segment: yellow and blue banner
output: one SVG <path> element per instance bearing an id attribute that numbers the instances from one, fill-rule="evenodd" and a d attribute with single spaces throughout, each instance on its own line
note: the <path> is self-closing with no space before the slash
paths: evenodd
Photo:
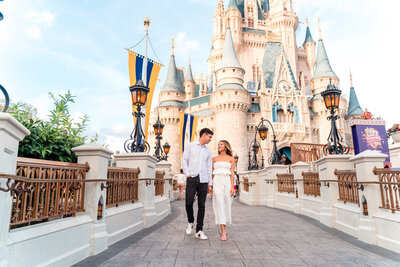
<path id="1" fill-rule="evenodd" d="M 130 86 L 134 86 L 138 80 L 144 80 L 145 84 L 150 90 L 147 96 L 146 104 L 144 107 L 145 111 L 143 112 L 145 115 L 144 125 L 142 125 L 145 135 L 147 141 L 148 132 L 150 115 L 152 101 L 155 89 L 156 84 L 158 77 L 162 64 L 147 58 L 146 77 L 143 77 L 144 69 L 145 65 L 145 57 L 139 54 L 128 49 L 128 53 L 129 55 L 128 60 L 129 70 Z M 133 113 L 136 112 L 137 107 L 132 103 L 132 109 Z M 136 123 L 136 119 L 134 115 L 133 117 L 134 123 Z"/>
<path id="2" fill-rule="evenodd" d="M 195 135 L 198 123 L 198 116 L 196 116 L 184 113 L 180 113 L 180 137 L 181 135 L 180 142 L 181 154 L 183 154 L 185 146 L 186 132 L 189 131 L 189 135 L 190 139 L 189 142 L 193 142 L 195 138 Z"/>

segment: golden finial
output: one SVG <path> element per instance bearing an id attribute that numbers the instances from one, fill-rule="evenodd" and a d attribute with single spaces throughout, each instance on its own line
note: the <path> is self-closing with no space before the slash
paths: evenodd
<path id="1" fill-rule="evenodd" d="M 174 55 L 174 36 L 172 36 L 172 45 L 171 50 L 172 48 L 172 54 L 170 55 Z"/>
<path id="2" fill-rule="evenodd" d="M 230 18 L 228 16 L 227 21 L 227 28 L 230 28 Z"/>
<path id="3" fill-rule="evenodd" d="M 306 21 L 307 29 L 309 26 L 309 21 L 308 17 L 306 17 Z"/>
<path id="4" fill-rule="evenodd" d="M 319 39 L 322 40 L 322 33 L 320 23 L 320 19 L 318 16 L 318 20 L 319 34 Z"/>
<path id="5" fill-rule="evenodd" d="M 350 69 L 350 87 L 353 88 L 353 79 L 352 74 Z"/>
<path id="6" fill-rule="evenodd" d="M 191 65 L 190 58 L 189 56 L 189 67 Z"/>

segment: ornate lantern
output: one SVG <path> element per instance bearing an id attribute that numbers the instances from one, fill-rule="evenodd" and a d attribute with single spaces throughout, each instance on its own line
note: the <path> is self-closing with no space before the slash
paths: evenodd
<path id="1" fill-rule="evenodd" d="M 323 97 L 326 108 L 331 110 L 332 109 L 337 109 L 339 106 L 341 92 L 342 91 L 338 89 L 330 82 L 325 91 L 321 92 L 321 96 Z"/>
<path id="2" fill-rule="evenodd" d="M 135 85 L 130 87 L 131 96 L 132 100 L 132 104 L 135 105 L 140 106 L 138 107 L 145 105 L 147 99 L 147 95 L 149 92 L 150 91 L 149 88 L 144 85 L 142 80 L 138 80 L 136 84 Z"/>

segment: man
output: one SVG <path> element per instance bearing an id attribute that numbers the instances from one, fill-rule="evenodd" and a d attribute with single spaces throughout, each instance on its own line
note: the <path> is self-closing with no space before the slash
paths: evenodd
<path id="1" fill-rule="evenodd" d="M 195 237 L 204 240 L 208 239 L 203 230 L 203 223 L 205 211 L 205 204 L 207 193 L 212 191 L 212 156 L 210 150 L 206 145 L 212 140 L 213 133 L 209 128 L 203 128 L 200 132 L 200 140 L 189 143 L 185 148 L 182 160 L 182 168 L 187 178 L 186 183 L 186 209 L 188 220 L 188 225 L 185 233 L 188 235 L 192 234 L 194 221 L 193 208 L 194 199 L 196 192 L 198 197 L 198 209 L 196 229 Z"/>

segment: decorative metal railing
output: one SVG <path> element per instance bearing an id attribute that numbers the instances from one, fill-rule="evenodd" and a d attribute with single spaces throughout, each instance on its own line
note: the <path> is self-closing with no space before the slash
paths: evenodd
<path id="1" fill-rule="evenodd" d="M 249 192 L 249 179 L 247 178 L 243 178 L 243 189 L 245 192 Z"/>
<path id="2" fill-rule="evenodd" d="M 381 208 L 388 209 L 395 213 L 395 211 L 400 211 L 400 169 L 376 168 L 374 170 L 374 174 L 379 176 L 379 184 L 381 196 L 381 200 L 382 204 Z"/>
<path id="3" fill-rule="evenodd" d="M 319 173 L 317 172 L 302 172 L 303 181 L 304 193 L 305 195 L 309 195 L 316 196 L 314 197 L 320 196 L 320 189 L 321 185 L 319 181 Z"/>
<path id="4" fill-rule="evenodd" d="M 155 196 L 162 196 L 164 193 L 164 185 L 165 181 L 164 180 L 165 172 L 163 171 L 156 171 L 156 177 L 154 182 L 155 188 Z"/>
<path id="5" fill-rule="evenodd" d="M 339 170 L 335 169 L 335 172 L 334 172 L 337 177 L 338 182 L 339 200 L 342 200 L 345 204 L 348 202 L 355 203 L 359 205 L 359 186 L 357 182 L 357 178 L 356 171 L 354 170 Z"/>
<path id="6" fill-rule="evenodd" d="M 294 186 L 295 182 L 294 179 L 294 175 L 290 173 L 285 173 L 283 174 L 277 174 L 278 186 L 278 192 L 284 192 L 291 193 L 295 193 L 295 189 Z"/>
<path id="7" fill-rule="evenodd" d="M 293 164 L 300 161 L 308 163 L 313 162 L 323 157 L 324 156 L 323 151 L 323 149 L 324 145 L 320 144 L 298 143 L 292 143 L 291 146 L 292 164 Z"/>
<path id="8" fill-rule="evenodd" d="M 316 163 L 314 162 L 320 159 L 325 156 L 324 155 L 323 150 L 324 144 L 320 144 L 300 143 L 291 143 L 291 148 L 292 164 L 296 164 L 295 163 L 300 161 L 308 163 Z M 350 150 L 349 154 L 354 154 L 354 149 L 350 147 Z"/>
<path id="9" fill-rule="evenodd" d="M 46 221 L 51 218 L 71 216 L 75 216 L 76 213 L 84 210 L 84 203 L 85 183 L 86 173 L 89 169 L 88 164 L 80 164 L 59 162 L 26 158 L 18 158 L 17 164 L 16 175 L 1 175 L 2 178 L 8 179 L 6 184 L 7 188 L 1 188 L 1 191 L 10 192 L 12 199 L 12 207 L 10 223 L 10 228 L 13 228 L 39 222 Z"/>
<path id="10" fill-rule="evenodd" d="M 102 188 L 107 188 L 106 206 L 107 208 L 130 202 L 133 203 L 138 200 L 138 176 L 140 172 L 140 168 L 129 168 L 113 167 L 109 167 L 108 170 L 106 186 L 102 185 Z"/>

